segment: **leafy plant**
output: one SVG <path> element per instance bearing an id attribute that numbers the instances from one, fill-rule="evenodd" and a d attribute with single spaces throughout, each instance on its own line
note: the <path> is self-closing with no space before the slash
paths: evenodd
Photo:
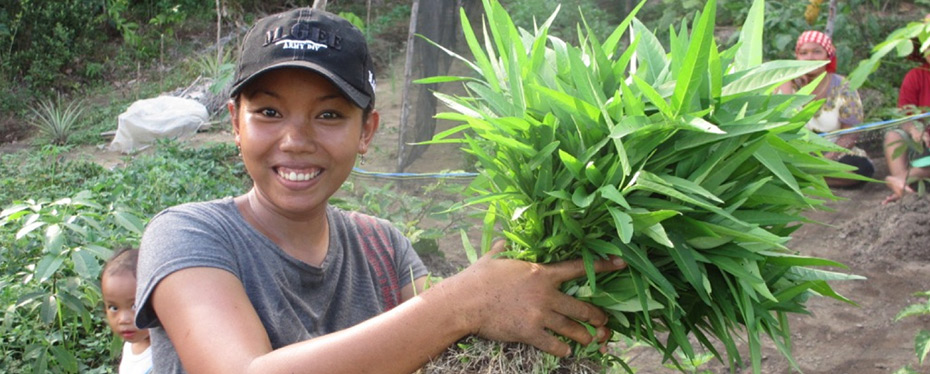
<path id="1" fill-rule="evenodd" d="M 181 23 L 187 17 L 186 13 L 180 10 L 181 6 L 179 4 L 165 9 L 157 14 L 149 20 L 149 24 L 153 25 L 164 30 L 163 34 L 170 36 L 174 36 L 174 30 L 173 26 Z"/>
<path id="2" fill-rule="evenodd" d="M 227 50 L 223 56 L 222 60 L 218 60 L 213 56 L 209 54 L 205 54 L 194 61 L 194 65 L 199 74 L 208 78 L 212 82 L 209 89 L 213 94 L 220 94 L 223 90 L 229 86 L 234 77 L 235 64 L 231 57 L 231 50 Z"/>
<path id="3" fill-rule="evenodd" d="M 97 278 L 103 262 L 109 255 L 114 243 L 138 242 L 144 224 L 136 213 L 123 207 L 99 204 L 90 192 L 83 191 L 71 197 L 50 202 L 45 200 L 25 200 L 0 211 L 0 230 L 15 230 L 15 235 L 7 242 L 11 245 L 2 254 L 5 258 L 0 269 L 0 282 L 17 288 L 18 298 L 3 298 L 0 307 L 5 313 L 0 332 L 0 336 L 6 336 L 18 325 L 39 327 L 32 333 L 21 335 L 18 340 L 10 341 L 3 345 L 2 356 L 9 360 L 31 363 L 32 372 L 76 373 L 86 370 L 86 365 L 100 366 L 108 355 L 104 354 L 108 346 L 96 344 L 97 352 L 88 351 L 82 337 L 95 335 L 104 324 L 100 314 L 95 312 L 101 297 Z"/>
<path id="4" fill-rule="evenodd" d="M 237 148 L 231 143 L 223 143 L 194 148 L 183 147 L 181 143 L 173 140 L 163 139 L 157 142 L 156 153 L 150 156 L 138 158 L 117 173 L 109 174 L 91 182 L 87 188 L 113 203 L 124 204 L 149 216 L 154 214 L 168 207 L 187 202 L 208 200 L 241 194 L 250 187 L 251 183 L 237 154 Z"/>
<path id="5" fill-rule="evenodd" d="M 158 143 L 155 154 L 141 156 L 125 167 L 108 170 L 89 162 L 65 161 L 59 157 L 66 147 L 46 145 L 38 152 L 4 155 L 0 161 L 0 202 L 5 208 L 0 214 L 0 285 L 0 367 L 10 373 L 76 372 L 86 373 L 109 372 L 113 359 L 119 355 L 119 343 L 108 330 L 99 308 L 100 292 L 97 277 L 102 263 L 109 255 L 109 248 L 137 244 L 143 221 L 160 210 L 180 203 L 240 194 L 248 186 L 243 168 L 236 158 L 236 149 L 231 143 L 187 149 L 172 141 Z"/>
<path id="6" fill-rule="evenodd" d="M 672 364 L 666 364 L 665 366 L 671 369 L 678 369 L 683 372 L 694 374 L 714 374 L 707 370 L 701 370 L 700 367 L 709 362 L 714 358 L 714 355 L 709 353 L 703 353 L 698 355 L 692 359 L 685 356 L 679 351 L 675 353 L 678 357 L 677 366 Z"/>
<path id="7" fill-rule="evenodd" d="M 71 161 L 63 159 L 63 154 L 71 149 L 71 146 L 60 146 L 48 144 L 28 152 L 0 155 L 0 207 L 4 207 L 10 204 L 15 200 L 50 198 L 72 195 L 88 182 L 106 174 L 106 170 L 93 162 L 77 160 Z"/>
<path id="8" fill-rule="evenodd" d="M 692 22 L 671 31 L 668 52 L 649 29 L 630 15 L 603 41 L 585 25 L 578 25 L 579 47 L 547 34 L 556 14 L 531 31 L 517 30 L 506 11 L 494 0 L 483 0 L 487 20 L 484 43 L 480 42 L 466 16 L 461 18 L 473 61 L 459 56 L 477 77 L 433 77 L 421 83 L 463 81 L 468 95 L 436 95 L 456 113 L 442 113 L 438 117 L 464 124 L 434 136 L 433 143 L 459 143 L 479 160 L 481 176 L 476 178 L 462 207 L 486 207 L 481 249 L 487 251 L 493 238 L 503 234 L 511 245 L 505 256 L 542 263 L 581 257 L 589 270 L 586 277 L 562 285 L 567 293 L 604 309 L 610 316 L 608 326 L 616 332 L 646 342 L 681 369 L 675 351 L 692 361 L 699 358 L 690 337 L 723 362 L 725 356 L 712 342 L 719 341 L 731 366 L 742 364 L 736 335 L 746 335 L 753 372 L 761 371 L 761 334 L 769 336 L 781 353 L 791 360 L 788 313 L 805 313 L 805 301 L 815 294 L 853 303 L 832 290 L 827 281 L 863 278 L 814 268 L 818 266 L 845 267 L 837 262 L 804 256 L 786 247 L 791 233 L 807 220 L 799 214 L 835 198 L 823 180 L 828 176 L 849 176 L 850 168 L 821 157 L 823 152 L 841 150 L 803 128 L 820 106 L 810 102 L 812 85 L 797 95 L 772 95 L 776 86 L 821 66 L 823 62 L 793 61 L 762 62 L 764 0 L 754 1 L 735 47 L 720 51 L 713 36 L 717 1 L 710 0 Z M 618 255 L 629 264 L 625 272 L 594 274 L 593 260 Z M 630 25 L 635 37 L 629 49 L 619 50 L 619 41 Z M 598 356 L 596 347 L 577 347 L 576 353 Z"/>
<path id="9" fill-rule="evenodd" d="M 880 65 L 883 58 L 893 51 L 899 57 L 904 57 L 910 55 L 916 47 L 919 52 L 924 55 L 930 51 L 930 18 L 920 22 L 912 22 L 901 28 L 895 30 L 888 35 L 885 40 L 872 48 L 872 53 L 869 59 L 861 61 L 855 69 L 849 76 L 849 83 L 851 88 L 857 88 L 864 83 L 868 76 L 877 70 Z M 913 44 L 915 39 L 918 45 Z"/>
<path id="10" fill-rule="evenodd" d="M 927 298 L 926 302 L 912 304 L 906 307 L 895 316 L 895 322 L 899 321 L 904 318 L 925 315 L 930 315 L 930 291 L 926 291 L 915 294 L 915 296 Z M 930 331 L 926 330 L 920 330 L 915 337 L 914 342 L 915 351 L 918 359 L 918 363 L 922 365 L 927 356 L 930 351 Z M 918 373 L 909 367 L 905 367 L 895 372 L 895 374 L 901 374 Z"/>
<path id="11" fill-rule="evenodd" d="M 139 25 L 137 22 L 131 20 L 126 17 L 130 6 L 129 0 L 108 0 L 105 2 L 106 10 L 106 15 L 109 21 L 118 31 L 127 45 L 131 47 L 138 45 L 141 41 L 141 37 L 138 33 Z"/>
<path id="12" fill-rule="evenodd" d="M 30 107 L 33 117 L 31 123 L 43 136 L 48 137 L 53 144 L 60 145 L 67 144 L 69 139 L 75 131 L 81 117 L 85 109 L 84 102 L 81 100 L 72 101 L 66 104 L 62 101 L 62 97 L 59 93 L 54 101 L 52 99 L 42 100 L 38 103 L 38 108 Z"/>
<path id="13" fill-rule="evenodd" d="M 441 179 L 423 186 L 418 193 L 407 193 L 401 190 L 391 181 L 380 186 L 376 183 L 359 184 L 348 182 L 343 185 L 342 191 L 347 193 L 331 199 L 330 203 L 343 209 L 358 211 L 388 220 L 410 240 L 419 255 L 443 255 L 438 246 L 438 239 L 467 226 L 460 212 L 448 210 L 454 203 L 453 198 L 461 192 L 462 186 L 448 183 Z"/>
<path id="14" fill-rule="evenodd" d="M 506 7 L 515 25 L 527 25 L 524 27 L 530 27 L 552 14 L 555 9 L 560 8 L 560 17 L 554 20 L 550 25 L 550 34 L 570 42 L 577 42 L 576 24 L 582 23 L 582 17 L 586 23 L 596 34 L 601 35 L 612 31 L 611 25 L 616 25 L 620 18 L 612 13 L 596 0 L 567 0 L 563 1 L 531 0 L 525 0 L 518 2 L 510 2 Z M 658 6 L 668 13 L 673 9 L 680 9 L 680 1 L 676 0 L 674 6 Z"/>

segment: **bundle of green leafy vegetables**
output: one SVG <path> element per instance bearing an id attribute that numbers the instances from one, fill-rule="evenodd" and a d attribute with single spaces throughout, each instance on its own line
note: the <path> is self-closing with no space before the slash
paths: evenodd
<path id="1" fill-rule="evenodd" d="M 616 332 L 648 343 L 674 363 L 676 350 L 690 358 L 696 355 L 691 338 L 731 366 L 743 363 L 736 342 L 745 335 L 754 372 L 760 372 L 761 334 L 768 335 L 784 356 L 791 358 L 787 313 L 806 313 L 804 302 L 813 294 L 853 303 L 832 290 L 827 281 L 862 278 L 818 267 L 845 267 L 831 260 L 803 256 L 787 247 L 791 233 L 807 220 L 800 214 L 835 199 L 823 178 L 849 175 L 850 168 L 821 157 L 823 152 L 843 150 L 803 128 L 821 105 L 810 95 L 818 80 L 794 95 L 772 94 L 776 86 L 824 65 L 815 61 L 762 61 L 763 0 L 755 0 L 735 46 L 721 51 L 713 36 L 717 1 L 709 0 L 690 26 L 683 21 L 679 30 L 672 29 L 667 51 L 652 32 L 633 17 L 641 4 L 602 42 L 583 25 L 578 26 L 578 47 L 547 34 L 558 12 L 531 31 L 517 29 L 504 8 L 495 0 L 483 0 L 486 19 L 482 44 L 464 13 L 461 18 L 472 59 L 447 51 L 475 71 L 474 77 L 430 77 L 420 83 L 463 82 L 466 95 L 436 94 L 452 111 L 437 117 L 462 124 L 435 136 L 431 143 L 458 143 L 477 159 L 479 172 L 462 206 L 486 209 L 481 251 L 487 251 L 494 237 L 506 236 L 510 246 L 506 257 L 545 263 L 581 257 L 588 268 L 587 277 L 563 284 L 567 293 L 603 308 L 610 316 L 608 326 Z M 592 262 L 610 255 L 620 256 L 629 264 L 626 271 L 595 275 Z M 597 356 L 595 347 L 577 347 L 578 351 Z"/>

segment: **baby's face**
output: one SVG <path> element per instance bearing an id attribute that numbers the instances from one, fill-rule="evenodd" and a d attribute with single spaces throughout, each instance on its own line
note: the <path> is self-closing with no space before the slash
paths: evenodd
<path id="1" fill-rule="evenodd" d="M 103 276 L 101 283 L 102 293 L 107 320 L 110 328 L 126 342 L 135 343 L 148 339 L 148 329 L 136 329 L 134 322 L 134 308 L 136 279 L 131 273 L 123 271 Z"/>

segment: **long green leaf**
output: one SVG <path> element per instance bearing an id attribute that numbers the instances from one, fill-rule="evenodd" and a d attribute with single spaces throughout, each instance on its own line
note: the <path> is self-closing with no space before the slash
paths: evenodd
<path id="1" fill-rule="evenodd" d="M 733 63 L 732 68 L 736 71 L 740 71 L 761 64 L 763 55 L 763 39 L 764 17 L 765 4 L 763 0 L 754 0 L 747 14 L 746 19 L 741 28 L 738 42 L 740 46 L 736 53 L 736 57 Z"/>
<path id="2" fill-rule="evenodd" d="M 700 81 L 705 77 L 704 73 L 708 63 L 709 48 L 713 45 L 713 27 L 716 15 L 716 0 L 708 0 L 700 17 L 696 22 L 685 58 L 676 77 L 675 91 L 671 99 L 671 111 L 676 114 L 690 111 L 689 105 L 699 86 Z"/>

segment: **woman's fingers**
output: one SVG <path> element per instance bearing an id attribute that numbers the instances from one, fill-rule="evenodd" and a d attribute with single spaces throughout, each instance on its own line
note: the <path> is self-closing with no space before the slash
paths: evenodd
<path id="1" fill-rule="evenodd" d="M 601 326 L 607 323 L 607 315 L 600 309 L 588 303 L 579 300 L 560 292 L 556 301 L 551 305 L 554 312 L 567 317 L 574 321 L 581 321 L 596 326 Z"/>
<path id="2" fill-rule="evenodd" d="M 552 334 L 545 330 L 538 330 L 536 333 L 526 339 L 525 343 L 529 344 L 552 355 L 560 357 L 565 357 L 571 354 L 571 347 L 566 343 L 562 341 Z"/>
<path id="3" fill-rule="evenodd" d="M 561 314 L 553 314 L 552 320 L 547 328 L 557 334 L 565 337 L 584 345 L 590 344 L 592 342 L 597 338 L 597 331 L 592 332 L 586 327 L 577 321 L 569 318 Z"/>
<path id="4" fill-rule="evenodd" d="M 552 277 L 560 283 L 569 280 L 581 277 L 585 275 L 584 263 L 582 259 L 575 259 L 552 264 L 546 266 L 552 273 Z M 598 260 L 594 262 L 594 269 L 597 273 L 620 270 L 626 268 L 626 263 L 620 258 L 615 256 L 611 256 L 607 259 Z"/>
<path id="5" fill-rule="evenodd" d="M 507 248 L 503 240 L 493 243 L 492 249 L 464 274 L 481 280 L 471 285 L 470 291 L 483 300 L 476 316 L 476 333 L 487 338 L 498 340 L 524 342 L 554 355 L 563 356 L 570 354 L 570 346 L 557 337 L 562 336 L 582 344 L 588 344 L 594 341 L 603 341 L 610 335 L 605 326 L 608 316 L 598 308 L 561 292 L 560 287 L 563 282 L 585 276 L 585 266 L 583 260 L 579 259 L 544 265 L 496 257 Z M 616 271 L 626 267 L 626 263 L 616 255 L 606 259 L 595 261 L 593 269 L 597 272 Z M 593 334 L 582 322 L 590 325 L 595 329 Z"/>

